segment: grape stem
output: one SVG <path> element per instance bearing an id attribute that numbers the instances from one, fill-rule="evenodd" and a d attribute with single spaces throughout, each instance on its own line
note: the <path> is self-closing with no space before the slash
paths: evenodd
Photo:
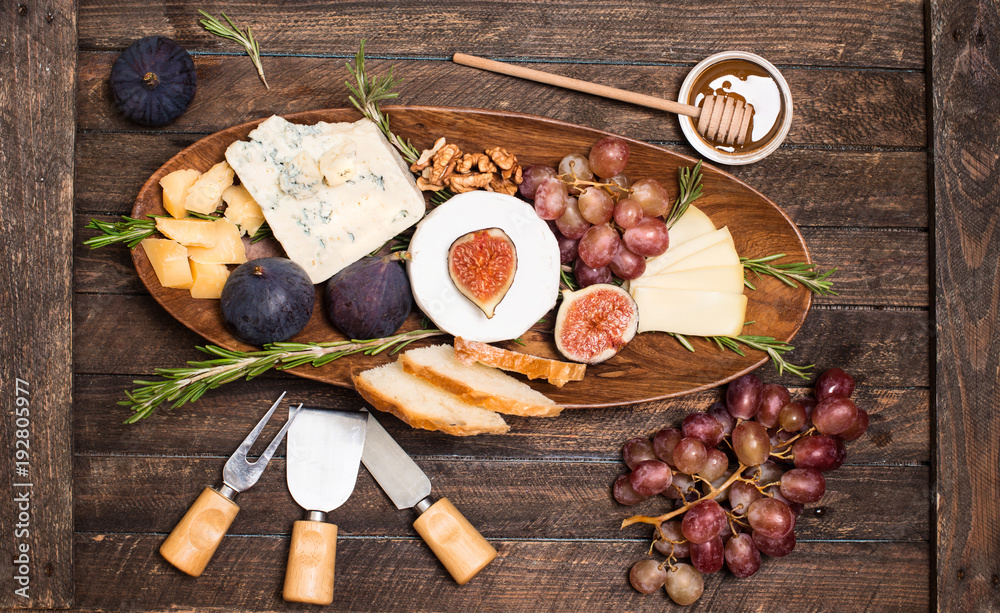
<path id="1" fill-rule="evenodd" d="M 683 514 L 696 504 L 703 501 L 717 497 L 718 495 L 729 488 L 732 484 L 741 479 L 742 472 L 748 467 L 740 462 L 735 472 L 718 488 L 712 487 L 710 491 L 706 494 L 694 501 L 686 504 L 680 508 L 657 517 L 643 516 L 634 516 L 626 519 L 622 522 L 621 529 L 637 523 L 644 523 L 658 526 L 664 522 Z"/>
<path id="2" fill-rule="evenodd" d="M 630 188 L 622 187 L 614 183 L 605 183 L 580 179 L 575 175 L 563 175 L 559 177 L 562 182 L 569 187 L 579 189 L 582 187 L 597 187 L 607 192 L 612 196 L 616 196 L 618 191 L 624 193 L 631 195 L 634 191 Z"/>
<path id="3" fill-rule="evenodd" d="M 780 443 L 773 448 L 770 455 L 782 459 L 787 459 L 787 454 L 789 450 L 788 446 L 803 437 L 815 433 L 817 428 L 811 426 L 809 429 L 796 435 L 786 441 Z M 779 449 L 781 448 L 785 448 L 784 450 L 775 452 L 775 449 Z"/>

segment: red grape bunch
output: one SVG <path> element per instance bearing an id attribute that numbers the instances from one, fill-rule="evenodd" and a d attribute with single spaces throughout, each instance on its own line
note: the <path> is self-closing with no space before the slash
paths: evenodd
<path id="1" fill-rule="evenodd" d="M 633 565 L 628 576 L 634 589 L 649 595 L 664 586 L 671 599 L 682 605 L 692 604 L 704 592 L 703 575 L 720 571 L 725 565 L 736 578 L 751 577 L 761 566 L 761 554 L 775 558 L 789 554 L 796 545 L 794 526 L 805 505 L 819 502 L 826 490 L 824 473 L 842 466 L 846 454 L 845 441 L 857 440 L 868 429 L 869 415 L 851 399 L 855 386 L 854 378 L 839 368 L 824 371 L 816 382 L 813 394 L 793 401 L 787 388 L 777 384 L 764 384 L 752 373 L 730 382 L 724 401 L 716 402 L 707 412 L 687 414 L 679 428 L 665 427 L 650 437 L 635 437 L 623 443 L 623 458 L 631 472 L 618 476 L 613 485 L 613 497 L 622 505 L 636 505 L 658 494 L 667 506 L 666 513 L 654 517 L 634 516 L 624 520 L 622 527 L 638 523 L 653 525 L 653 546 L 665 559 L 646 558 Z"/>
<path id="2" fill-rule="evenodd" d="M 579 154 L 571 154 L 564 157 L 556 168 L 544 165 L 532 165 L 524 169 L 519 193 L 534 203 L 535 212 L 543 219 L 549 220 L 560 246 L 562 264 L 571 265 L 577 281 L 582 287 L 597 283 L 611 283 L 613 275 L 626 281 L 642 275 L 646 267 L 645 258 L 662 254 L 669 246 L 668 230 L 664 218 L 670 212 L 670 199 L 666 188 L 654 179 L 647 178 L 632 182 L 624 173 L 630 153 L 628 144 L 622 138 L 606 137 L 594 144 L 587 157 Z"/>

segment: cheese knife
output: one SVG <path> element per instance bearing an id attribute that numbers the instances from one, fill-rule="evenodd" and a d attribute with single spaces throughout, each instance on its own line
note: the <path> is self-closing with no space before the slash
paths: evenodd
<path id="1" fill-rule="evenodd" d="M 287 601 L 329 605 L 333 601 L 337 526 L 327 522 L 327 514 L 339 507 L 348 499 L 354 489 L 366 436 L 366 413 L 304 408 L 288 431 L 286 473 L 288 489 L 297 503 L 307 511 L 305 519 L 294 522 L 282 597 Z"/>
<path id="2" fill-rule="evenodd" d="M 370 412 L 367 416 L 367 432 L 362 459 L 366 467 L 398 509 L 413 508 L 418 515 L 413 526 L 459 585 L 464 585 L 497 556 L 497 552 L 446 497 L 435 501 L 431 496 L 431 481 L 373 416 Z"/>
<path id="3" fill-rule="evenodd" d="M 178 569 L 194 577 L 200 576 L 206 567 L 239 511 L 239 505 L 235 502 L 237 495 L 247 490 L 257 482 L 297 414 L 301 406 L 290 408 L 289 418 L 261 455 L 253 462 L 248 461 L 248 453 L 256 440 L 285 396 L 283 392 L 224 465 L 222 485 L 216 488 L 206 487 L 158 550 L 164 558 Z"/>

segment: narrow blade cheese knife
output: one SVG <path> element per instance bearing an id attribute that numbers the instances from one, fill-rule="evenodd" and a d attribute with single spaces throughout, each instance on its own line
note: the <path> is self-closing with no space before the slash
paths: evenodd
<path id="1" fill-rule="evenodd" d="M 459 585 L 464 585 L 497 556 L 497 552 L 446 497 L 435 501 L 431 498 L 431 481 L 369 412 L 367 419 L 367 433 L 362 459 L 366 467 L 398 509 L 413 508 L 419 516 L 412 525 Z"/>
<path id="2" fill-rule="evenodd" d="M 305 519 L 294 523 L 282 597 L 287 601 L 329 605 L 333 601 L 337 526 L 327 522 L 327 514 L 342 505 L 354 490 L 366 436 L 367 413 L 303 408 L 287 434 L 287 457 L 286 468 L 288 489 L 297 503 L 307 511 Z"/>

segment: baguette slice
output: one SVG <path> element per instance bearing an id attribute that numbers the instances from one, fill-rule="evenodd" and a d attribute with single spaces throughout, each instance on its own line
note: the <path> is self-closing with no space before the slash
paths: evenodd
<path id="1" fill-rule="evenodd" d="M 354 386 L 364 399 L 377 409 L 394 415 L 412 427 L 430 430 L 438 430 L 455 436 L 467 436 L 485 433 L 498 434 L 506 433 L 510 428 L 499 414 L 464 402 L 455 396 L 403 370 L 402 364 L 397 361 L 352 376 Z"/>
<path id="2" fill-rule="evenodd" d="M 578 381 L 584 379 L 586 364 L 565 362 L 514 352 L 477 341 L 467 340 L 456 336 L 454 344 L 456 359 L 465 364 L 480 363 L 497 368 L 520 373 L 531 379 L 544 378 L 551 384 L 561 388 L 567 381 Z"/>
<path id="3" fill-rule="evenodd" d="M 509 415 L 549 417 L 559 414 L 561 408 L 550 399 L 521 382 L 497 369 L 477 363 L 466 365 L 456 359 L 454 347 L 443 344 L 407 351 L 400 356 L 399 361 L 406 372 L 417 376 L 455 395 L 463 401 L 483 408 Z"/>

